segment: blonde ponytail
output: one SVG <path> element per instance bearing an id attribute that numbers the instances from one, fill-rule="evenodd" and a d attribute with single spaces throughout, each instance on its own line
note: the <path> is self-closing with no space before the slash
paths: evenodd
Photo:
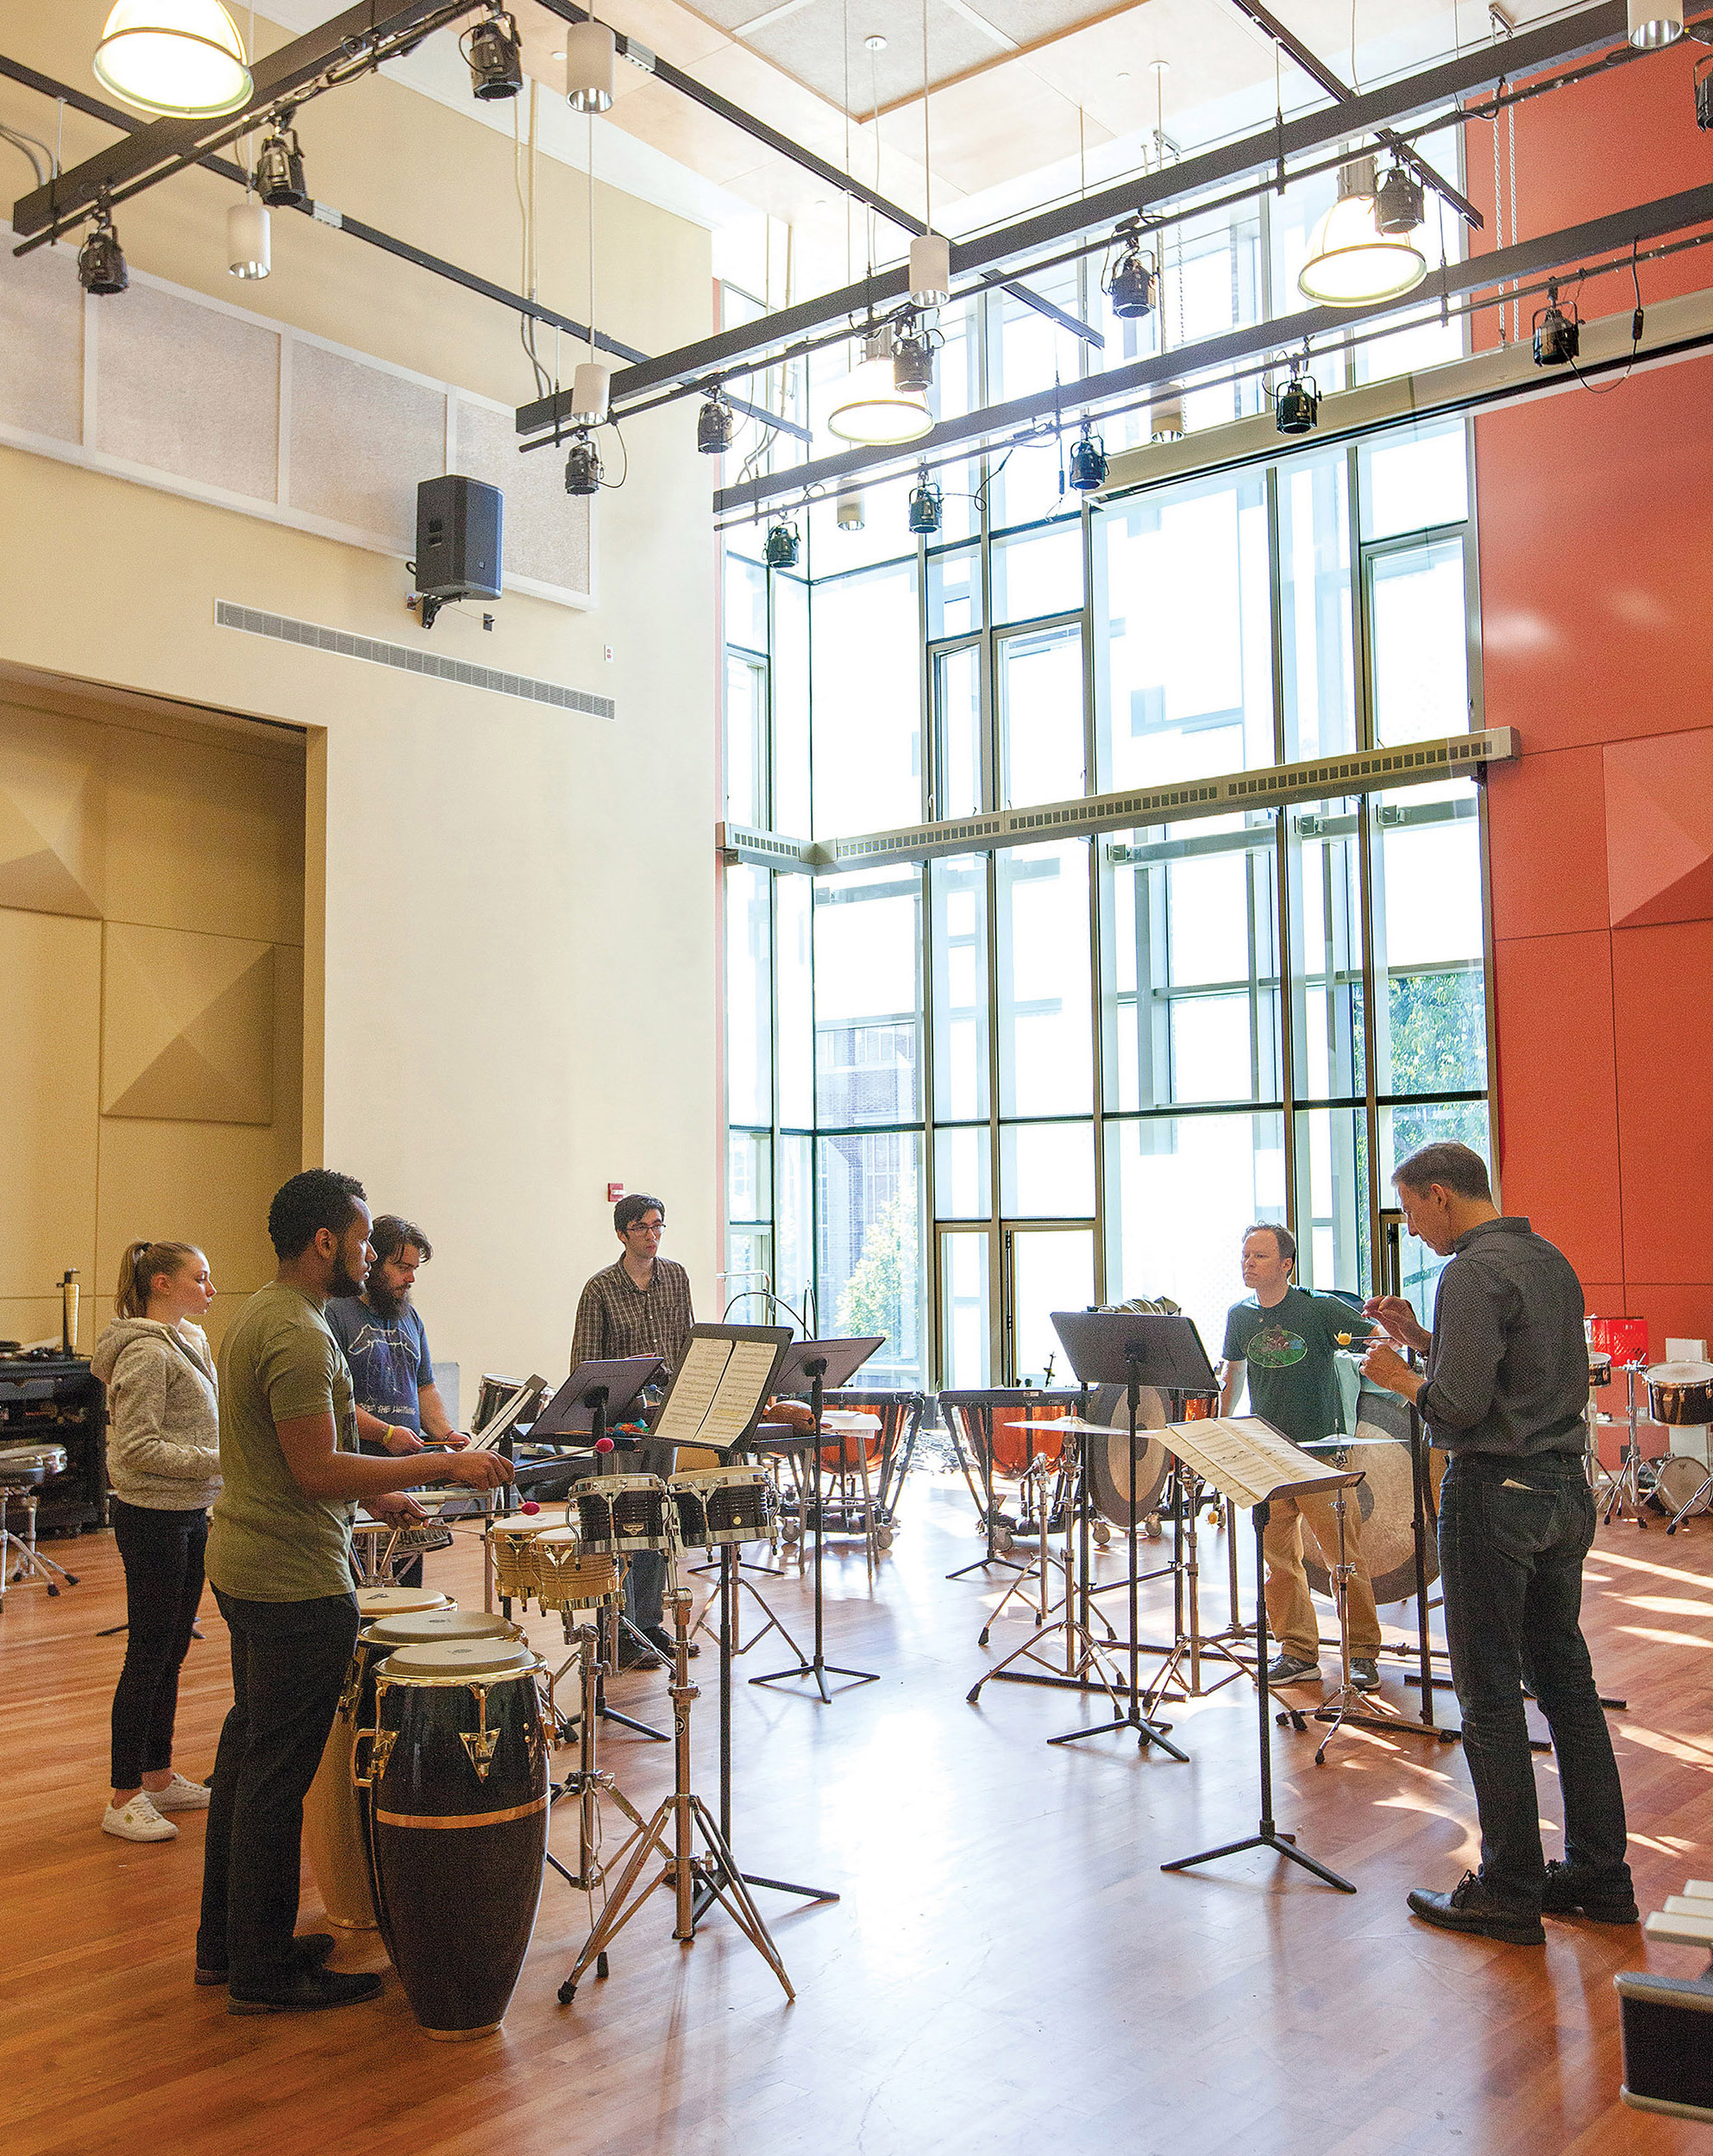
<path id="1" fill-rule="evenodd" d="M 146 1319 L 153 1281 L 157 1275 L 175 1274 L 187 1260 L 199 1255 L 196 1248 L 181 1242 L 143 1239 L 129 1244 L 122 1257 L 115 1300 L 115 1310 L 119 1318 Z"/>

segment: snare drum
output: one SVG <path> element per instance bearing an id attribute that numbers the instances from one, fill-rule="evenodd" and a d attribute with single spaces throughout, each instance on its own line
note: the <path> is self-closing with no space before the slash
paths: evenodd
<path id="1" fill-rule="evenodd" d="M 402 1647 L 376 1669 L 373 1722 L 359 1738 L 359 1771 L 374 1853 L 377 1901 L 385 1938 L 413 2010 L 430 2036 L 449 2040 L 483 2035 L 498 2028 L 511 1998 L 530 1940 L 542 1885 L 549 1801 L 547 1731 L 536 1677 L 542 1664 L 523 1639 L 466 1639 Z"/>
<path id="2" fill-rule="evenodd" d="M 617 1597 L 622 1586 L 620 1560 L 610 1552 L 592 1551 L 573 1527 L 557 1526 L 537 1530 L 534 1540 L 534 1593 L 542 1610 L 567 1610 L 593 1606 Z"/>
<path id="3" fill-rule="evenodd" d="M 666 1484 L 657 1476 L 606 1475 L 577 1482 L 571 1489 L 571 1501 L 576 1511 L 582 1545 L 592 1553 L 629 1554 L 642 1551 L 669 1551 L 675 1545 Z"/>
<path id="4" fill-rule="evenodd" d="M 361 1831 L 352 1777 L 351 1757 L 363 1668 L 373 1653 L 359 1640 L 347 1673 L 346 1683 L 314 1780 L 303 1802 L 303 1842 L 329 1921 L 342 1928 L 373 1930 L 377 1925 L 370 1885 L 368 1858 Z M 382 1586 L 359 1589 L 357 1597 L 360 1616 L 365 1622 L 452 1608 L 448 1597 L 433 1590 Z"/>
<path id="5" fill-rule="evenodd" d="M 765 1470 L 756 1467 L 730 1467 L 680 1472 L 670 1478 L 668 1487 L 675 1510 L 678 1537 L 682 1547 L 706 1547 L 772 1539 L 776 1532 L 778 1516 L 777 1494 Z"/>
<path id="6" fill-rule="evenodd" d="M 0 1485 L 10 1489 L 34 1490 L 66 1471 L 67 1455 L 64 1446 L 52 1444 L 25 1444 L 0 1446 Z"/>

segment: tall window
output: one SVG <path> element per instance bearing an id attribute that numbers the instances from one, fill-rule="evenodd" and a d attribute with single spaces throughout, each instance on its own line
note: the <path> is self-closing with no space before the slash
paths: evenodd
<path id="1" fill-rule="evenodd" d="M 875 1382 L 960 1386 L 1062 1376 L 1051 1312 L 1139 1295 L 1174 1297 L 1216 1354 L 1246 1225 L 1260 1218 L 1294 1223 L 1307 1282 L 1368 1293 L 1391 1166 L 1430 1138 L 1489 1144 L 1479 789 L 1462 781 L 996 848 L 952 832 L 884 865 L 813 875 L 737 862 L 726 871 L 729 1291 L 834 1331 L 882 1334 Z M 931 541 L 907 533 L 902 485 L 868 490 L 860 530 L 815 504 L 796 572 L 728 567 L 725 741 L 730 817 L 795 837 L 850 837 L 1440 736 L 1479 723 L 1465 429 L 1426 426 L 1105 501 L 1066 504 L 1053 449 L 1029 444 L 944 473 L 946 520 Z M 1007 295 L 958 310 L 940 364 L 943 411 L 1019 392 L 1259 313 L 1266 282 L 1289 271 L 1295 225 L 1190 228 L 1171 241 L 1164 323 L 1106 321 L 1106 358 Z M 1434 1265 L 1409 1241 L 1411 1293 L 1429 1295 Z"/>

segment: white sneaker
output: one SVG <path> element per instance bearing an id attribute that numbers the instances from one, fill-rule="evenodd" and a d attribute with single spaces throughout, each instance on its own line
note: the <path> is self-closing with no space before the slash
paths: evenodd
<path id="1" fill-rule="evenodd" d="M 103 1832 L 135 1842 L 156 1842 L 178 1838 L 179 1828 L 160 1814 L 147 1793 L 140 1793 L 130 1799 L 122 1810 L 108 1803 L 102 1821 Z"/>
<path id="2" fill-rule="evenodd" d="M 163 1789 L 143 1792 L 159 1813 L 209 1808 L 212 1792 L 207 1784 L 189 1780 L 174 1771 L 171 1781 Z"/>

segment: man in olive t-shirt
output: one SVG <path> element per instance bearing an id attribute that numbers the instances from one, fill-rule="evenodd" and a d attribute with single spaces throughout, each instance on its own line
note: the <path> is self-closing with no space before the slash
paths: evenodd
<path id="1" fill-rule="evenodd" d="M 510 1479 L 510 1464 L 491 1454 L 442 1453 L 377 1460 L 358 1454 L 351 1374 L 323 1314 L 327 1298 L 360 1290 L 370 1261 L 368 1211 L 356 1179 L 321 1169 L 294 1175 L 273 1197 L 267 1227 L 279 1262 L 277 1278 L 251 1298 L 226 1335 L 220 1355 L 221 1490 L 210 1532 L 207 1573 L 230 1634 L 234 1702 L 221 1733 L 207 1821 L 197 1981 L 229 1984 L 229 2011 L 243 2015 L 339 2006 L 376 1996 L 380 1979 L 325 1970 L 330 1935 L 296 1940 L 303 1807 L 332 1723 L 360 1621 L 348 1551 L 355 1499 L 381 1517 L 421 1516 L 405 1491 L 427 1482 L 486 1489 Z"/>
<path id="2" fill-rule="evenodd" d="M 1334 1297 L 1315 1295 L 1293 1284 L 1296 1243 L 1289 1230 L 1274 1224 L 1258 1224 L 1245 1232 L 1241 1271 L 1254 1299 L 1235 1305 L 1227 1314 L 1220 1412 L 1230 1414 L 1246 1368 L 1249 1409 L 1299 1445 L 1317 1442 L 1343 1432 L 1344 1418 L 1334 1355 L 1338 1346 L 1372 1331 L 1371 1322 Z M 1274 1683 L 1301 1683 L 1318 1678 L 1320 1633 L 1304 1568 L 1302 1533 L 1306 1522 L 1329 1572 L 1339 1558 L 1339 1523 L 1332 1498 L 1304 1496 L 1273 1500 L 1264 1534 L 1267 1620 L 1281 1651 L 1268 1672 Z M 1365 1691 L 1378 1687 L 1377 1654 L 1382 1636 L 1370 1576 L 1361 1551 L 1359 1503 L 1346 1502 L 1345 1553 L 1354 1567 L 1347 1588 L 1352 1683 Z"/>

